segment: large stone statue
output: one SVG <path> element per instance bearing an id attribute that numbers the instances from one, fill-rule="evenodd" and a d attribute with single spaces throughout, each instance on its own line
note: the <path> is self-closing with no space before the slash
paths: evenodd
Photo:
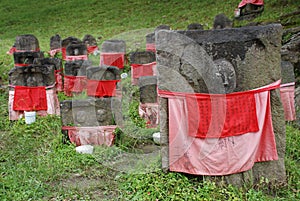
<path id="1" fill-rule="evenodd" d="M 159 98 L 160 110 L 160 126 L 162 150 L 162 165 L 165 170 L 170 168 L 191 174 L 217 176 L 229 183 L 241 186 L 246 182 L 258 183 L 261 178 L 265 178 L 273 182 L 285 182 L 286 176 L 284 163 L 285 147 L 285 124 L 283 110 L 278 88 L 281 77 L 281 60 L 280 55 L 282 28 L 278 23 L 265 26 L 219 29 L 204 31 L 172 31 L 162 30 L 156 33 L 156 42 Z M 271 134 L 271 138 L 267 140 L 266 146 L 272 146 L 271 160 L 260 159 L 246 160 L 248 168 L 242 168 L 237 171 L 230 171 L 231 166 L 222 164 L 222 158 L 209 158 L 217 153 L 230 147 L 239 153 L 239 143 L 244 150 L 240 138 L 248 137 L 250 133 L 232 137 L 210 138 L 193 137 L 190 128 L 183 124 L 186 120 L 181 118 L 186 116 L 188 125 L 201 113 L 200 119 L 209 113 L 193 112 L 198 109 L 203 112 L 207 110 L 214 114 L 221 114 L 214 117 L 213 121 L 220 122 L 220 124 L 211 124 L 217 127 L 208 130 L 223 129 L 221 135 L 229 120 L 235 116 L 236 112 L 248 112 L 266 123 L 271 132 L 266 132 L 260 124 L 258 128 L 252 127 L 262 136 Z M 231 112 L 222 123 L 218 117 L 222 116 L 223 108 L 216 104 L 220 98 L 225 100 L 236 95 L 242 94 L 240 97 L 248 101 L 234 100 L 241 106 L 237 107 L 233 103 L 223 111 Z M 185 102 L 196 97 L 205 99 L 210 98 L 213 102 L 198 102 L 195 108 Z M 266 90 L 269 86 L 270 91 L 262 93 L 255 93 L 255 100 L 251 95 L 247 97 L 251 91 L 262 87 Z M 263 98 L 266 107 L 259 104 L 258 98 Z M 206 126 L 205 122 L 200 122 L 198 130 Z M 247 156 L 250 152 L 251 146 L 243 151 Z M 229 163 L 236 164 L 242 160 L 232 161 L 228 160 Z M 271 114 L 263 116 L 261 110 Z M 268 106 L 267 96 L 270 98 L 270 106 Z M 171 124 L 175 119 L 179 124 Z M 266 151 L 264 146 L 259 153 Z M 178 150 L 181 155 L 174 155 Z M 256 109 L 251 109 L 256 103 Z M 213 106 L 217 108 L 215 112 Z M 214 165 L 220 163 L 218 167 Z"/>

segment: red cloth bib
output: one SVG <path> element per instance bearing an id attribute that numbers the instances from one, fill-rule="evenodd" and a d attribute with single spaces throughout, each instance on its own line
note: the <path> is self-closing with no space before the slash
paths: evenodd
<path id="1" fill-rule="evenodd" d="M 258 131 L 258 126 L 256 114 L 255 98 L 253 93 L 237 93 L 239 94 L 225 95 L 207 95 L 199 94 L 186 97 L 188 114 L 189 130 L 189 135 L 195 137 L 204 138 L 208 137 L 213 138 L 233 136 L 243 134 L 249 132 L 254 132 Z"/>
<path id="2" fill-rule="evenodd" d="M 141 64 L 131 64 L 131 76 L 133 86 L 138 84 L 138 78 L 144 76 L 153 76 L 154 74 L 154 69 L 156 65 L 156 62 L 151 62 L 153 63 Z"/>
<path id="3" fill-rule="evenodd" d="M 188 134 L 191 136 L 201 138 L 220 138 L 239 135 L 250 132 L 258 132 L 258 125 L 256 113 L 256 106 L 254 94 L 264 91 L 274 89 L 279 87 L 280 81 L 279 82 L 267 87 L 260 88 L 253 90 L 242 92 L 238 92 L 227 94 L 216 94 L 190 93 L 172 92 L 160 90 L 159 91 L 160 96 L 165 97 L 176 97 L 185 99 L 185 105 L 188 121 Z"/>
<path id="4" fill-rule="evenodd" d="M 153 66 L 157 65 L 156 64 L 156 62 L 151 62 L 153 63 L 141 64 L 131 64 L 132 73 L 132 77 L 134 78 L 138 78 L 142 76 L 153 76 Z"/>
<path id="5" fill-rule="evenodd" d="M 61 48 L 62 55 L 62 59 L 65 60 L 66 58 L 66 48 L 64 47 Z"/>
<path id="6" fill-rule="evenodd" d="M 16 47 L 12 46 L 9 50 L 8 52 L 7 50 L 7 54 L 12 55 L 13 55 L 14 52 L 16 52 Z"/>
<path id="7" fill-rule="evenodd" d="M 191 174 L 202 175 L 227 175 L 236 173 L 246 171 L 252 168 L 255 162 L 278 160 L 275 138 L 272 123 L 272 118 L 270 102 L 270 90 L 280 87 L 280 80 L 267 86 L 254 90 L 250 90 L 251 93 L 255 91 L 254 95 L 256 107 L 256 114 L 258 121 L 259 130 L 256 132 L 250 132 L 240 135 L 221 138 L 197 138 L 189 136 L 189 122 L 187 104 L 186 93 L 170 92 L 159 90 L 160 97 L 168 98 L 169 128 L 169 167 L 170 171 L 182 172 Z"/>
<path id="8" fill-rule="evenodd" d="M 88 54 L 92 54 L 93 53 L 97 50 L 98 50 L 98 46 L 87 46 L 87 50 Z"/>
<path id="9" fill-rule="evenodd" d="M 65 56 L 65 61 L 69 61 L 84 60 L 88 60 L 88 56 L 86 55 L 80 55 L 76 56 Z"/>
<path id="10" fill-rule="evenodd" d="M 109 126 L 105 126 L 85 127 L 80 127 L 64 126 L 63 125 L 62 130 L 67 130 L 70 141 L 76 145 L 77 146 L 86 145 L 90 144 L 91 145 L 101 145 L 112 146 L 115 137 L 114 132 L 117 126 L 113 125 L 107 125 Z"/>
<path id="11" fill-rule="evenodd" d="M 124 68 L 124 53 L 101 53 L 100 56 L 100 65 L 115 66 L 121 69 Z"/>
<path id="12" fill-rule="evenodd" d="M 55 70 L 55 74 L 56 86 L 57 91 L 63 91 L 63 83 L 62 74 L 62 70 Z"/>
<path id="13" fill-rule="evenodd" d="M 66 76 L 65 74 L 64 79 L 64 91 L 67 96 L 72 96 L 72 92 L 79 93 L 85 90 L 86 88 L 87 83 L 87 79 L 86 76 Z"/>
<path id="14" fill-rule="evenodd" d="M 285 119 L 287 121 L 294 121 L 296 118 L 296 113 L 294 101 L 295 93 L 295 83 L 290 83 L 290 85 L 288 84 L 282 85 L 280 88 L 280 95 L 284 111 Z"/>
<path id="15" fill-rule="evenodd" d="M 87 80 L 87 92 L 88 96 L 92 96 L 99 97 L 109 96 L 110 97 L 115 96 L 116 89 L 116 85 L 119 80 Z"/>
<path id="16" fill-rule="evenodd" d="M 30 111 L 47 110 L 47 105 L 46 90 L 45 86 L 35 87 L 19 86 L 15 86 L 15 90 L 13 106 L 13 110 Z"/>
<path id="17" fill-rule="evenodd" d="M 48 52 L 51 57 L 53 57 L 58 53 L 62 51 L 62 49 L 60 48 L 56 48 L 58 49 L 53 49 Z"/>

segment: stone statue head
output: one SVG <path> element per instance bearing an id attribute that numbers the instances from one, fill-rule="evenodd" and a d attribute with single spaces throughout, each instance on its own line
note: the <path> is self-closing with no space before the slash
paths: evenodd
<path id="1" fill-rule="evenodd" d="M 222 78 L 223 85 L 225 90 L 225 93 L 232 93 L 236 87 L 236 75 L 235 70 L 233 66 L 230 62 L 225 59 L 221 58 L 223 59 L 218 59 L 214 61 L 218 71 L 217 76 Z"/>
<path id="2" fill-rule="evenodd" d="M 87 113 L 84 111 L 78 111 L 76 114 L 76 121 L 79 123 L 85 123 L 87 119 Z"/>
<path id="3" fill-rule="evenodd" d="M 103 122 L 107 119 L 106 118 L 107 111 L 104 109 L 98 108 L 100 109 L 97 109 L 96 113 L 96 117 L 98 122 Z"/>

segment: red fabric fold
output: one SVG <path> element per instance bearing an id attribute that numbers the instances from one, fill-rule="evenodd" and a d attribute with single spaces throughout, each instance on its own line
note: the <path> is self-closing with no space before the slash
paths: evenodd
<path id="1" fill-rule="evenodd" d="M 198 175 L 227 175 L 246 171 L 252 168 L 255 162 L 278 160 L 275 138 L 272 123 L 272 119 L 270 101 L 270 90 L 279 87 L 277 83 L 256 90 L 254 95 L 256 107 L 256 114 L 258 121 L 259 130 L 256 132 L 251 132 L 239 135 L 221 138 L 198 138 L 192 137 L 188 134 L 189 128 L 187 104 L 185 96 L 177 96 L 161 92 L 160 97 L 168 98 L 169 126 L 169 167 L 170 171 L 181 172 Z"/>
<path id="2" fill-rule="evenodd" d="M 13 110 L 30 111 L 47 110 L 47 106 L 46 89 L 44 86 L 36 87 L 19 86 L 15 86 L 15 91 L 13 105 Z"/>
<path id="3" fill-rule="evenodd" d="M 116 90 L 116 85 L 119 80 L 87 80 L 87 92 L 88 96 L 103 97 L 108 96 L 110 97 L 115 96 Z"/>
<path id="4" fill-rule="evenodd" d="M 189 135 L 194 137 L 205 138 L 207 137 L 212 138 L 225 137 L 243 134 L 249 132 L 254 132 L 258 131 L 258 124 L 256 114 L 255 98 L 253 93 L 241 93 L 234 95 L 202 95 L 198 94 L 194 96 L 187 96 L 186 98 L 188 114 L 189 128 Z"/>
<path id="5" fill-rule="evenodd" d="M 286 121 L 294 121 L 296 118 L 296 114 L 294 101 L 295 93 L 295 86 L 294 84 L 289 86 L 284 86 L 280 87 L 280 93 L 281 99 L 283 106 L 285 118 Z"/>
<path id="6" fill-rule="evenodd" d="M 156 65 L 156 62 L 151 62 L 153 63 L 141 64 L 131 64 L 131 72 L 132 84 L 135 85 L 138 83 L 138 78 L 144 76 L 153 76 L 154 74 L 154 69 Z"/>
<path id="7" fill-rule="evenodd" d="M 87 80 L 86 76 L 69 76 L 65 75 L 64 78 L 64 93 L 68 96 L 72 96 L 72 92 L 78 93 L 82 92 L 86 89 L 87 85 Z"/>
<path id="8" fill-rule="evenodd" d="M 191 136 L 201 138 L 219 138 L 244 134 L 245 133 L 258 131 L 258 124 L 256 114 L 256 106 L 254 96 L 254 94 L 274 89 L 280 87 L 280 80 L 271 85 L 253 90 L 238 92 L 227 94 L 218 94 L 188 93 L 174 92 L 159 90 L 158 92 L 161 97 L 171 97 L 184 98 L 186 103 L 187 116 L 188 120 L 188 134 Z"/>
<path id="9" fill-rule="evenodd" d="M 264 5 L 264 1 L 262 0 L 243 0 L 239 3 L 238 7 L 240 8 L 246 5 L 247 4 L 262 5 Z"/>
<path id="10" fill-rule="evenodd" d="M 88 54 L 92 54 L 94 52 L 98 50 L 98 46 L 87 46 L 87 50 Z"/>
<path id="11" fill-rule="evenodd" d="M 156 52 L 156 48 L 155 43 L 146 43 L 146 50 L 149 51 Z"/>
<path id="12" fill-rule="evenodd" d="M 106 126 L 86 127 L 80 127 L 64 126 L 63 125 L 62 130 L 67 130 L 70 141 L 76 145 L 76 146 L 87 145 L 103 145 L 112 146 L 115 137 L 114 132 L 117 126 L 113 125 L 110 126 Z"/>
<path id="13" fill-rule="evenodd" d="M 7 54 L 12 55 L 13 55 L 14 52 L 16 52 L 16 48 L 17 47 L 13 46 L 9 49 L 10 50 L 6 52 Z"/>
<path id="14" fill-rule="evenodd" d="M 121 69 L 124 68 L 124 58 L 125 54 L 123 53 L 113 53 L 115 52 L 107 53 L 105 52 L 104 54 L 103 51 L 100 55 L 100 65 L 115 66 Z"/>
<path id="15" fill-rule="evenodd" d="M 66 58 L 66 47 L 62 47 L 61 49 L 62 55 L 62 59 L 65 60 Z"/>
<path id="16" fill-rule="evenodd" d="M 56 48 L 58 49 L 53 49 L 48 52 L 51 57 L 53 57 L 58 53 L 62 51 L 62 49 L 60 48 Z"/>
<path id="17" fill-rule="evenodd" d="M 156 128 L 159 124 L 159 107 L 158 103 L 140 103 L 139 106 L 139 113 L 140 117 L 146 120 L 147 129 L 148 128 Z"/>
<path id="18" fill-rule="evenodd" d="M 26 67 L 32 65 L 32 64 L 19 63 L 15 63 L 14 66 L 17 67 Z"/>
<path id="19" fill-rule="evenodd" d="M 55 74 L 56 86 L 57 91 L 63 91 L 63 81 L 62 70 L 55 70 Z"/>
<path id="20" fill-rule="evenodd" d="M 57 93 L 55 88 L 51 88 L 53 89 L 48 89 L 46 90 L 47 106 L 48 109 L 46 110 L 41 110 L 37 111 L 37 115 L 41 116 L 45 116 L 49 114 L 56 115 L 60 115 L 60 108 L 59 101 L 57 97 Z M 9 120 L 16 120 L 20 119 L 24 117 L 24 111 L 20 110 L 13 110 L 14 100 L 15 95 L 15 91 L 9 91 L 9 98 L 8 102 L 9 112 Z"/>
<path id="21" fill-rule="evenodd" d="M 13 46 L 9 49 L 10 50 L 6 52 L 7 54 L 12 55 L 16 52 L 38 52 L 41 50 L 38 48 L 34 50 L 19 50 L 14 46 Z"/>
<path id="22" fill-rule="evenodd" d="M 65 61 L 69 61 L 84 60 L 88 60 L 88 56 L 86 55 L 80 55 L 76 56 L 65 56 Z"/>

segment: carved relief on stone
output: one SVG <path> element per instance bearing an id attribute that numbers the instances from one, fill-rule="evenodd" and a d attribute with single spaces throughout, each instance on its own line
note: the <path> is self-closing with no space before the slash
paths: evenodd
<path id="1" fill-rule="evenodd" d="M 217 76 L 222 78 L 223 85 L 225 90 L 225 93 L 232 93 L 236 87 L 236 75 L 235 70 L 233 66 L 230 62 L 225 59 L 218 59 L 214 61 L 218 71 Z"/>
<path id="2" fill-rule="evenodd" d="M 37 38 L 34 35 L 30 34 L 25 34 L 23 35 L 18 35 L 16 38 L 15 46 L 17 50 L 24 51 L 39 51 L 39 42 Z"/>
<path id="3" fill-rule="evenodd" d="M 151 63 L 156 61 L 155 53 L 150 51 L 142 51 L 138 52 L 134 52 L 130 54 L 130 62 L 134 64 L 144 64 Z"/>
<path id="4" fill-rule="evenodd" d="M 14 86 L 51 86 L 55 84 L 55 80 L 54 71 L 55 69 L 53 65 L 45 65 L 47 66 L 41 65 L 43 66 L 37 65 L 31 65 L 33 66 L 20 67 L 16 67 L 11 69 L 8 74 L 9 74 L 9 83 Z"/>
<path id="5" fill-rule="evenodd" d="M 91 67 L 87 68 L 87 78 L 91 80 L 119 80 L 120 78 L 120 72 L 119 68 L 112 66 L 100 66 L 95 67 Z"/>
<path id="6" fill-rule="evenodd" d="M 50 49 L 52 50 L 61 48 L 61 38 L 59 34 L 57 34 L 53 36 L 50 38 Z"/>
<path id="7" fill-rule="evenodd" d="M 82 100 L 68 100 L 62 101 L 60 105 L 61 109 L 61 113 L 63 126 L 68 126 L 70 125 L 83 127 L 90 126 L 105 126 L 114 124 L 113 111 L 112 113 L 113 102 L 112 98 L 89 98 Z"/>

